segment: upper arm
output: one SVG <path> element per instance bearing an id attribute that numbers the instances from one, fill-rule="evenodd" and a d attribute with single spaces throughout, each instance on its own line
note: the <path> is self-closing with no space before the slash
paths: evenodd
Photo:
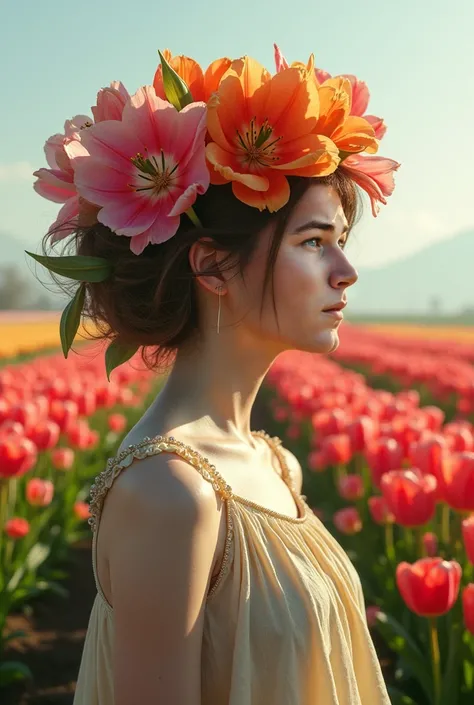
<path id="1" fill-rule="evenodd" d="M 180 459 L 165 454 L 145 459 L 118 477 L 110 493 L 104 517 L 105 544 L 109 564 L 114 623 L 114 673 L 115 705 L 134 705 L 138 703 L 166 703 L 170 705 L 201 705 L 201 648 L 204 612 L 218 535 L 219 521 L 218 499 L 211 485 L 186 463 Z"/>
<path id="2" fill-rule="evenodd" d="M 285 459 L 287 465 L 294 484 L 294 486 L 299 495 L 301 494 L 303 481 L 303 477 L 301 465 L 293 453 L 286 448 L 282 448 Z"/>

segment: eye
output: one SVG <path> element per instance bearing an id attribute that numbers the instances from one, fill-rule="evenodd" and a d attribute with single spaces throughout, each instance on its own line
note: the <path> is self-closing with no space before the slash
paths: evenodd
<path id="1" fill-rule="evenodd" d="M 303 242 L 302 245 L 306 245 L 312 248 L 313 249 L 318 249 L 322 246 L 322 242 L 321 238 L 317 237 L 313 238 L 311 238 Z"/>

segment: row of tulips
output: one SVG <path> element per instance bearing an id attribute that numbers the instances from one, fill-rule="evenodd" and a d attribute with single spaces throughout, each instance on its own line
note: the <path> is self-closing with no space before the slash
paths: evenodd
<path id="1" fill-rule="evenodd" d="M 432 341 L 381 333 L 357 326 L 346 326 L 341 333 L 341 345 L 334 354 L 335 360 L 365 372 L 371 381 L 382 378 L 382 384 L 389 379 L 404 388 L 418 387 L 452 413 L 467 416 L 474 414 L 474 344 L 465 342 L 456 342 L 450 339 Z"/>
<path id="2" fill-rule="evenodd" d="M 367 616 L 383 659 L 394 705 L 465 705 L 474 701 L 474 428 L 466 419 L 445 423 L 443 410 L 434 406 L 421 407 L 419 394 L 413 390 L 396 393 L 369 387 L 362 374 L 340 367 L 335 361 L 304 353 L 292 352 L 281 356 L 270 370 L 267 387 L 275 430 L 304 462 L 305 477 L 304 490 L 313 509 L 341 541 L 359 570 L 367 602 Z"/>
<path id="3" fill-rule="evenodd" d="M 26 363 L 0 367 L 0 687 L 22 677 L 33 677 L 24 664 L 7 660 L 8 646 L 25 635 L 18 632 L 9 632 L 7 619 L 10 613 L 32 605 L 35 599 L 50 591 L 65 596 L 63 581 L 71 544 L 91 535 L 88 526 L 89 510 L 87 501 L 90 484 L 105 465 L 107 457 L 114 454 L 123 433 L 141 411 L 149 393 L 152 377 L 137 360 L 114 371 L 111 384 L 106 381 L 103 356 L 92 347 L 65 362 L 61 355 L 38 357 Z"/>

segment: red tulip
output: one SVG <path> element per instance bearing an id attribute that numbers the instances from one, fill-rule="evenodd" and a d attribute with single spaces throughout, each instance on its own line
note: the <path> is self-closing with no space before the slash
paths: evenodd
<path id="1" fill-rule="evenodd" d="M 341 497 L 346 500 L 350 501 L 354 501 L 362 498 L 364 494 L 364 485 L 362 477 L 356 474 L 349 474 L 339 478 L 338 483 L 338 490 Z"/>
<path id="2" fill-rule="evenodd" d="M 307 462 L 310 470 L 314 472 L 322 472 L 327 468 L 328 464 L 326 457 L 321 451 L 312 451 L 308 456 Z"/>
<path id="3" fill-rule="evenodd" d="M 461 566 L 455 561 L 446 561 L 439 557 L 421 559 L 412 564 L 402 562 L 397 566 L 396 577 L 398 588 L 408 608 L 420 616 L 431 617 L 443 615 L 452 608 L 458 596 L 462 572 Z"/>
<path id="4" fill-rule="evenodd" d="M 52 482 L 48 480 L 43 480 L 39 478 L 33 478 L 28 481 L 26 488 L 26 498 L 28 503 L 33 506 L 48 506 L 52 501 L 54 493 L 54 486 Z"/>
<path id="5" fill-rule="evenodd" d="M 25 402 L 27 403 L 16 404 L 10 411 L 10 420 L 17 421 L 22 424 L 23 428 L 27 431 L 35 426 L 40 421 L 40 415 L 38 406 L 33 402 Z"/>
<path id="6" fill-rule="evenodd" d="M 29 523 L 25 518 L 15 517 L 8 520 L 5 525 L 5 531 L 8 536 L 13 539 L 16 540 L 20 539 L 24 537 L 29 533 L 30 527 Z"/>
<path id="7" fill-rule="evenodd" d="M 445 438 L 439 435 L 432 435 L 431 437 L 412 444 L 409 450 L 409 457 L 413 466 L 419 468 L 423 474 L 430 474 L 435 476 L 439 483 L 444 468 L 450 461 L 450 455 Z"/>
<path id="8" fill-rule="evenodd" d="M 403 450 L 400 444 L 394 438 L 380 438 L 366 451 L 366 456 L 369 467 L 371 471 L 372 479 L 375 486 L 380 487 L 380 481 L 383 475 L 388 472 L 402 467 L 403 459 Z"/>
<path id="9" fill-rule="evenodd" d="M 315 413 L 312 417 L 312 425 L 317 434 L 318 438 L 321 438 L 328 435 L 333 435 L 341 433 L 345 429 L 347 422 L 347 415 L 345 411 L 336 408 L 331 411 L 325 409 Z"/>
<path id="10" fill-rule="evenodd" d="M 362 529 L 362 522 L 358 510 L 354 507 L 349 507 L 337 511 L 333 516 L 333 522 L 335 526 L 341 533 L 350 535 L 360 532 Z"/>
<path id="11" fill-rule="evenodd" d="M 297 440 L 301 435 L 301 428 L 297 423 L 293 423 L 287 428 L 286 433 L 286 435 L 288 439 L 293 440 Z"/>
<path id="12" fill-rule="evenodd" d="M 75 456 L 74 450 L 70 448 L 57 448 L 52 451 L 51 456 L 52 465 L 55 469 L 63 471 L 71 468 L 74 462 Z"/>
<path id="13" fill-rule="evenodd" d="M 23 475 L 33 468 L 37 460 L 37 452 L 36 447 L 33 442 L 26 438 L 6 438 L 0 438 L 0 478 L 18 477 Z"/>
<path id="14" fill-rule="evenodd" d="M 469 583 L 465 588 L 462 593 L 462 598 L 464 621 L 466 629 L 472 634 L 474 635 L 474 583 Z"/>
<path id="15" fill-rule="evenodd" d="M 385 497 L 376 495 L 368 498 L 368 505 L 373 521 L 378 524 L 382 525 L 395 522 L 395 518 L 393 514 L 389 509 Z"/>
<path id="16" fill-rule="evenodd" d="M 445 500 L 451 507 L 460 511 L 474 511 L 474 452 L 466 452 L 468 451 L 453 456 L 451 463 L 444 467 L 441 478 L 440 489 Z"/>
<path id="17" fill-rule="evenodd" d="M 0 427 L 0 437 L 8 437 L 25 438 L 25 432 L 24 428 L 20 422 L 15 421 L 11 420 L 6 420 Z"/>
<path id="18" fill-rule="evenodd" d="M 400 470 L 398 471 L 391 471 L 383 476 L 381 482 L 381 489 L 389 508 L 394 515 L 397 523 L 407 527 L 421 526 L 431 520 L 435 513 L 437 481 L 433 475 L 422 475 L 418 470 Z"/>
<path id="19" fill-rule="evenodd" d="M 72 427 L 78 416 L 78 407 L 75 401 L 68 400 L 55 400 L 51 402 L 50 414 L 50 418 L 59 425 L 62 433 L 68 433 L 69 429 Z"/>
<path id="20" fill-rule="evenodd" d="M 354 453 L 364 451 L 373 441 L 377 431 L 377 427 L 375 422 L 370 416 L 361 416 L 347 426 L 346 431 L 350 438 L 352 450 Z"/>
<path id="21" fill-rule="evenodd" d="M 108 426 L 110 430 L 116 433 L 121 433 L 125 429 L 127 424 L 127 420 L 124 415 L 119 413 L 114 413 L 116 414 L 111 414 L 108 418 Z"/>
<path id="22" fill-rule="evenodd" d="M 80 419 L 73 424 L 70 428 L 67 435 L 69 444 L 73 447 L 81 450 L 89 448 L 91 430 L 86 420 Z"/>
<path id="23" fill-rule="evenodd" d="M 56 446 L 58 442 L 60 434 L 60 429 L 57 423 L 50 420 L 40 422 L 28 432 L 28 436 L 35 444 L 40 451 L 48 450 Z"/>
<path id="24" fill-rule="evenodd" d="M 78 407 L 78 411 L 79 415 L 88 417 L 92 415 L 96 410 L 97 406 L 96 399 L 96 394 L 94 389 L 90 389 L 82 391 L 77 397 L 76 402 Z"/>
<path id="25" fill-rule="evenodd" d="M 428 557 L 435 557 L 438 552 L 438 537 L 432 532 L 426 532 L 423 536 L 423 545 L 424 551 Z"/>
<path id="26" fill-rule="evenodd" d="M 321 441 L 321 452 L 326 458 L 328 465 L 345 465 L 351 459 L 352 453 L 350 439 L 347 434 L 336 434 L 324 437 Z"/>
<path id="27" fill-rule="evenodd" d="M 462 529 L 465 549 L 469 562 L 474 565 L 474 513 L 473 515 L 462 521 Z"/>
<path id="28" fill-rule="evenodd" d="M 440 408 L 436 406 L 426 406 L 422 408 L 423 415 L 426 419 L 428 423 L 428 428 L 433 431 L 436 432 L 440 431 L 445 417 L 444 411 Z"/>
<path id="29" fill-rule="evenodd" d="M 73 510 L 75 515 L 79 520 L 84 521 L 88 519 L 90 515 L 89 505 L 86 503 L 81 501 L 77 501 L 74 505 Z"/>

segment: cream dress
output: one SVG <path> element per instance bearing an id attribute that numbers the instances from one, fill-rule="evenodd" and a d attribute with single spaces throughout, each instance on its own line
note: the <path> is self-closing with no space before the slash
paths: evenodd
<path id="1" fill-rule="evenodd" d="M 363 595 L 357 573 L 345 553 L 296 491 L 278 439 L 258 431 L 278 456 L 282 477 L 291 490 L 299 511 L 298 518 L 283 515 L 234 494 L 213 465 L 194 450 L 171 437 L 147 438 L 137 446 L 131 446 L 109 462 L 91 490 L 91 525 L 93 532 L 93 566 L 98 592 L 91 613 L 73 705 L 114 705 L 113 686 L 113 652 L 114 612 L 104 596 L 97 577 L 96 543 L 102 503 L 115 478 L 136 460 L 164 452 L 175 454 L 185 460 L 212 484 L 224 501 L 227 519 L 227 535 L 222 566 L 207 595 L 202 652 L 202 705 L 391 705 L 366 622 Z"/>

